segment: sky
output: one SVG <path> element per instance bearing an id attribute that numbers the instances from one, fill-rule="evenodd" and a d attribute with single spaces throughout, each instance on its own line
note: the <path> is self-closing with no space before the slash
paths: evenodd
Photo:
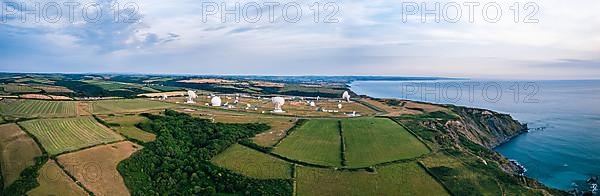
<path id="1" fill-rule="evenodd" d="M 187 0 L 110 0 L 64 1 L 0 0 L 0 72 L 136 73 L 167 74 L 320 75 L 361 75 L 428 76 L 509 79 L 600 79 L 600 0 L 528 0 L 479 1 L 479 6 L 468 7 L 469 1 L 344 1 L 338 0 L 324 1 L 209 1 Z M 79 1 L 79 6 L 73 6 L 72 20 L 67 6 Z M 241 20 L 237 21 L 234 14 L 224 14 L 226 9 L 237 13 Z M 39 23 L 35 18 L 32 10 L 39 10 Z M 440 4 L 437 14 L 427 14 L 435 11 L 436 2 Z M 36 1 L 41 4 L 39 9 L 34 9 Z M 497 17 L 498 6 L 501 10 L 501 18 Z M 235 2 L 241 5 L 235 10 Z"/>

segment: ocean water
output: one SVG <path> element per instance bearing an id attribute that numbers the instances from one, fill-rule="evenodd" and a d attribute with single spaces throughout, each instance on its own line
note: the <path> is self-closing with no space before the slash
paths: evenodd
<path id="1" fill-rule="evenodd" d="M 511 115 L 522 123 L 527 123 L 532 130 L 494 149 L 508 158 L 516 160 L 527 169 L 526 175 L 540 181 L 548 186 L 565 190 L 573 190 L 578 184 L 582 190 L 589 186 L 582 182 L 593 176 L 600 176 L 600 80 L 572 81 L 496 81 L 450 80 L 448 81 L 413 81 L 409 82 L 395 81 L 357 81 L 350 84 L 353 91 L 359 94 L 365 94 L 373 97 L 390 98 L 397 98 L 451 104 L 489 109 Z"/>

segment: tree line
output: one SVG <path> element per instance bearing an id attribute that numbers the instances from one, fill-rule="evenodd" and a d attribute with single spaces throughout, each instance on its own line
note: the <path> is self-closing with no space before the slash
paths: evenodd
<path id="1" fill-rule="evenodd" d="M 269 125 L 256 123 L 244 124 L 234 124 L 212 123 L 208 120 L 196 118 L 167 109 L 162 115 L 143 114 L 151 121 L 139 123 L 138 127 L 157 135 L 156 140 L 145 145 L 143 149 L 119 164 L 118 169 L 132 195 L 214 195 L 218 193 L 225 193 L 247 195 L 292 195 L 292 181 L 280 179 L 266 180 L 255 179 L 236 174 L 226 169 L 221 168 L 210 163 L 210 159 L 238 141 L 248 138 L 269 129 Z"/>

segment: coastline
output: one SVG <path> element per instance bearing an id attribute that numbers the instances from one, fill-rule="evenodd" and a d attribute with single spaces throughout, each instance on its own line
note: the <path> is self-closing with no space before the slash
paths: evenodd
<path id="1" fill-rule="evenodd" d="M 410 81 L 403 81 L 379 83 L 375 81 L 371 82 L 355 82 L 347 85 L 354 91 L 360 94 L 365 94 L 375 97 L 399 98 L 470 107 L 482 108 L 509 114 L 519 121 L 528 124 L 529 131 L 506 139 L 501 144 L 494 146 L 494 150 L 501 153 L 504 157 L 517 160 L 528 169 L 527 175 L 555 188 L 563 190 L 574 190 L 573 182 L 584 181 L 593 176 L 600 176 L 600 168 L 595 157 L 600 157 L 600 146 L 596 145 L 600 135 L 597 117 L 600 113 L 599 91 L 594 91 L 600 84 L 600 80 L 550 80 L 506 81 L 472 80 L 468 82 L 477 82 L 482 85 L 489 82 L 502 86 L 504 95 L 500 101 L 492 102 L 483 100 L 481 86 L 474 91 L 474 100 L 469 100 L 467 88 L 463 86 L 461 99 L 453 101 L 443 97 L 439 98 L 447 89 L 443 85 L 455 84 L 462 85 L 462 81 L 452 82 L 441 82 L 437 85 L 427 82 L 423 84 L 416 82 L 422 89 L 410 92 L 405 88 L 415 84 Z M 509 88 L 516 83 L 522 84 L 533 83 L 538 87 L 539 91 L 533 97 L 536 101 L 532 103 L 522 101 L 530 94 L 523 91 L 520 97 L 520 101 L 513 101 L 514 95 Z M 457 92 L 450 88 L 447 93 L 451 98 Z M 438 93 L 433 95 L 422 95 L 429 92 Z M 427 85 L 427 91 L 423 90 L 423 85 Z"/>
<path id="2" fill-rule="evenodd" d="M 509 174 L 519 176 L 522 178 L 525 186 L 530 186 L 545 189 L 548 190 L 554 190 L 552 192 L 559 195 L 568 194 L 567 190 L 555 189 L 547 186 L 536 179 L 526 176 L 527 168 L 521 164 L 518 160 L 510 159 L 501 154 L 495 149 L 512 141 L 518 137 L 528 132 L 529 128 L 527 123 L 522 123 L 512 117 L 511 113 L 497 112 L 491 109 L 484 109 L 472 106 L 464 106 L 452 104 L 436 103 L 417 100 L 394 98 L 384 98 L 374 97 L 368 94 L 366 95 L 361 95 L 353 90 L 350 84 L 347 84 L 348 88 L 352 93 L 369 98 L 382 99 L 392 99 L 410 101 L 425 104 L 433 105 L 448 108 L 461 108 L 470 111 L 489 111 L 494 116 L 498 115 L 506 118 L 510 121 L 516 122 L 521 127 L 511 134 L 504 135 L 500 135 L 500 137 L 492 137 L 498 141 L 490 145 L 482 145 L 486 148 L 492 151 L 494 155 L 490 156 L 498 156 L 500 163 L 505 165 L 503 171 Z M 475 141 L 473 142 L 481 144 L 480 142 Z"/>

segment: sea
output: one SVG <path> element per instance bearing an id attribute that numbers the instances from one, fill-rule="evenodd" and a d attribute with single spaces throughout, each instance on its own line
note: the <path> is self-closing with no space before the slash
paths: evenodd
<path id="1" fill-rule="evenodd" d="M 483 108 L 509 114 L 522 123 L 527 123 L 530 130 L 523 134 L 494 149 L 509 159 L 515 160 L 526 168 L 525 175 L 534 178 L 548 186 L 563 190 L 590 190 L 594 184 L 585 182 L 592 177 L 600 175 L 600 80 L 510 81 L 478 80 L 434 80 L 430 81 L 355 81 L 350 84 L 352 90 L 358 94 L 382 98 L 396 98 Z"/>

